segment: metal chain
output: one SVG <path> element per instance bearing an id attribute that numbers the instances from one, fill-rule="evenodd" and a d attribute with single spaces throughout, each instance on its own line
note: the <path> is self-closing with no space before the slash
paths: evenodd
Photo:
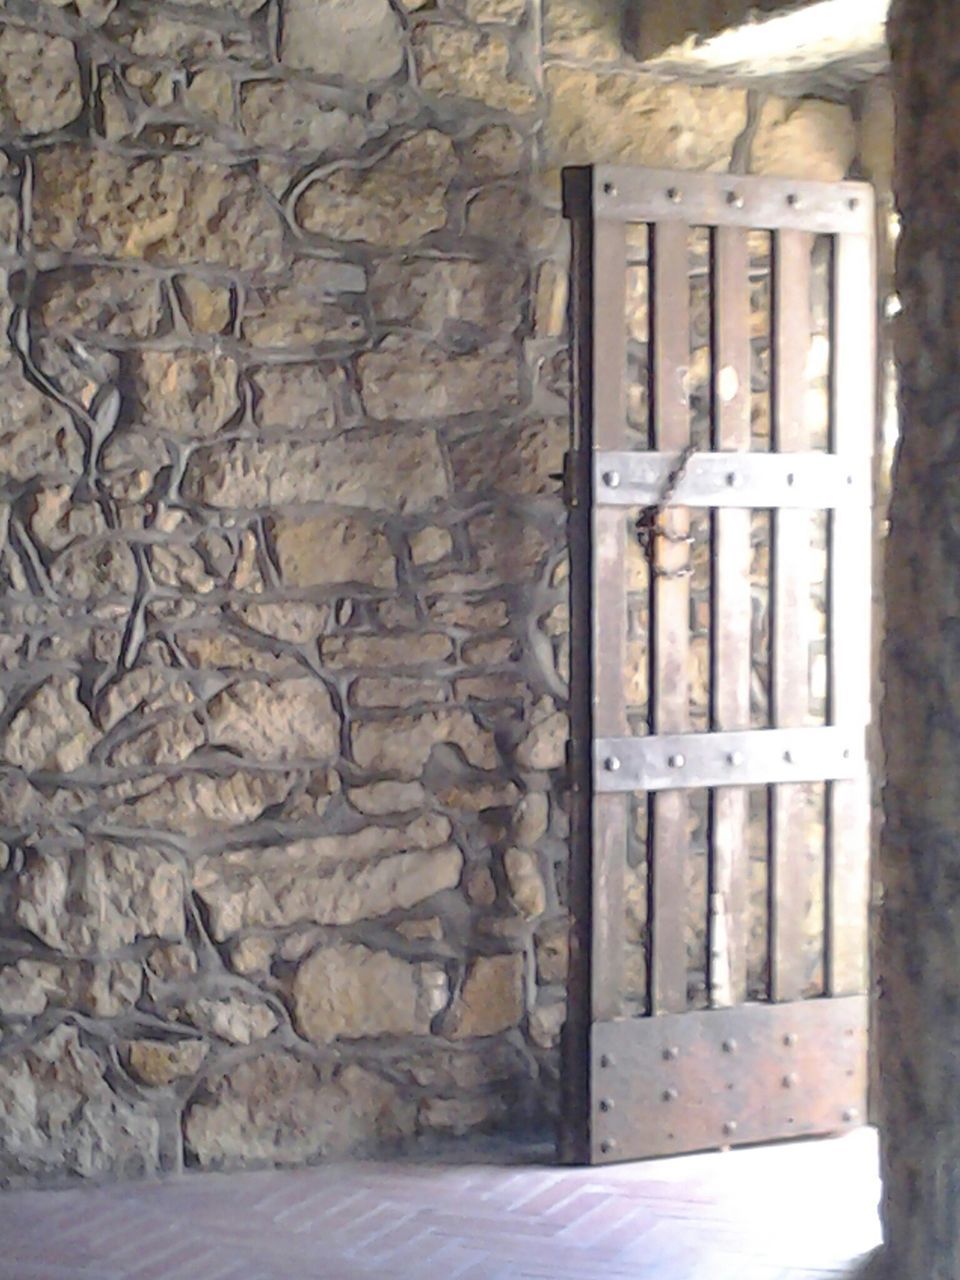
<path id="1" fill-rule="evenodd" d="M 654 557 L 657 536 L 662 537 L 669 541 L 691 544 L 693 540 L 690 536 L 671 533 L 658 527 L 660 518 L 676 491 L 686 472 L 689 462 L 696 452 L 696 447 L 691 443 L 683 449 L 676 464 L 667 477 L 657 503 L 641 508 L 635 523 L 635 530 L 638 541 L 649 557 L 655 576 L 663 578 L 683 578 L 691 575 L 693 569 L 687 568 L 671 571 L 662 570 L 655 566 Z"/>

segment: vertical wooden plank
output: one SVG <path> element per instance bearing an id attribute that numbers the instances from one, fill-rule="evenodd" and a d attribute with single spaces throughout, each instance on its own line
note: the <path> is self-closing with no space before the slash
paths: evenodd
<path id="1" fill-rule="evenodd" d="M 564 1164 L 590 1162 L 592 1121 L 590 1063 L 591 1028 L 593 755 L 592 748 L 592 515 L 593 321 L 593 233 L 590 172 L 582 169 L 564 173 L 564 211 L 571 228 L 572 433 L 566 463 L 567 518 L 570 552 L 571 660 L 570 699 L 571 730 L 570 741 L 571 799 L 570 832 L 568 1009 L 561 1040 L 562 1067 L 559 1154 Z"/>
<path id="2" fill-rule="evenodd" d="M 679 453 L 690 441 L 690 418 L 686 382 L 690 356 L 689 327 L 688 228 L 682 223 L 659 223 L 653 228 L 651 299 L 653 314 L 653 436 L 656 451 Z M 651 1013 L 682 1012 L 687 1006 L 687 969 L 685 917 L 689 806 L 686 792 L 659 792 L 651 798 Z M 657 734 L 681 732 L 689 728 L 689 581 L 688 510 L 671 506 L 661 516 L 656 546 L 652 636 L 653 654 L 651 689 L 653 730 Z"/>
<path id="3" fill-rule="evenodd" d="M 850 462 L 851 472 L 870 466 L 875 426 L 876 300 L 874 243 L 870 235 L 838 236 L 835 249 L 832 447 Z M 832 723 L 849 727 L 854 736 L 865 736 L 870 717 L 872 519 L 867 506 L 837 510 L 832 518 L 829 621 L 830 712 Z M 826 979 L 828 995 L 861 993 L 867 988 L 870 855 L 870 814 L 869 779 L 832 784 L 828 790 L 827 927 Z"/>
<path id="4" fill-rule="evenodd" d="M 808 631 L 811 516 L 805 511 L 776 510 L 772 518 L 771 591 L 771 719 L 773 727 L 800 727 L 807 718 L 809 693 L 809 644 Z M 804 419 L 805 368 L 810 342 L 810 292 L 812 237 L 805 232 L 781 231 L 774 235 L 773 343 L 773 448 L 782 452 L 803 450 L 810 442 Z M 803 815 L 806 789 L 801 785 L 779 785 L 770 789 L 770 997 L 777 1002 L 801 998 L 805 984 L 803 961 L 804 913 L 807 891 L 806 846 Z"/>
<path id="5" fill-rule="evenodd" d="M 746 508 L 717 511 L 713 519 L 712 728 L 720 731 L 750 729 L 751 554 L 750 513 Z M 744 788 L 720 788 L 711 794 L 710 849 L 710 1000 L 713 1007 L 726 1007 L 746 1001 L 749 885 L 748 794 Z M 720 451 L 749 451 L 751 441 L 750 400 L 751 343 L 748 231 L 742 229 L 717 228 L 713 241 L 714 447 Z"/>
<path id="6" fill-rule="evenodd" d="M 594 225 L 594 363 L 593 403 L 594 447 L 601 450 L 623 449 L 626 437 L 626 224 L 597 218 Z M 622 511 L 595 508 L 593 519 L 594 550 L 593 573 L 594 735 L 615 738 L 628 732 L 622 677 L 626 662 L 627 625 L 625 583 L 626 526 Z M 625 917 L 624 894 L 629 796 L 622 794 L 594 796 L 592 885 L 593 899 L 592 976 L 592 1018 L 601 1022 L 619 1016 L 622 1009 Z"/>

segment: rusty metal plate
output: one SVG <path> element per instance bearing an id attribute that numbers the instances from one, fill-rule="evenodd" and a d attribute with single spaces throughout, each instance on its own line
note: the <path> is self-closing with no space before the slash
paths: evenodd
<path id="1" fill-rule="evenodd" d="M 595 787 L 598 792 L 655 791 L 734 786 L 759 786 L 780 783 L 831 781 L 862 777 L 866 771 L 866 729 L 827 727 L 695 734 L 677 734 L 597 739 L 594 744 Z"/>
<path id="2" fill-rule="evenodd" d="M 868 1004 L 864 995 L 727 1009 L 597 1023 L 592 1030 L 591 1048 L 592 1098 L 591 1151 L 594 1162 L 603 1163 L 843 1131 L 864 1123 L 866 1105 Z"/>
<path id="3" fill-rule="evenodd" d="M 735 226 L 753 229 L 789 229 L 822 233 L 873 235 L 875 194 L 869 184 L 854 182 L 832 183 L 679 172 L 604 165 L 592 169 L 594 206 L 596 217 L 649 223 L 680 222 L 690 226 Z"/>
<path id="4" fill-rule="evenodd" d="M 667 505 L 706 508 L 767 508 L 832 509 L 854 505 L 868 511 L 870 500 L 870 478 L 866 466 L 831 454 L 811 452 L 777 453 L 695 453 L 688 461 Z M 597 505 L 624 507 L 658 505 L 673 470 L 677 467 L 679 455 L 653 452 L 599 451 L 595 456 L 595 492 Z"/>

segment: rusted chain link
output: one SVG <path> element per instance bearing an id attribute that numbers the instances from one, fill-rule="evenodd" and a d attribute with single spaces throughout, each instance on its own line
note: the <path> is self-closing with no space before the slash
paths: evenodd
<path id="1" fill-rule="evenodd" d="M 635 532 L 640 545 L 648 555 L 654 575 L 663 578 L 681 578 L 690 576 L 692 571 L 689 567 L 671 571 L 659 569 L 655 563 L 656 538 L 661 537 L 671 542 L 692 544 L 693 539 L 687 534 L 676 534 L 659 527 L 660 518 L 669 504 L 686 472 L 688 465 L 697 450 L 693 444 L 689 444 L 682 450 L 676 464 L 667 477 L 657 503 L 642 507 L 635 522 Z"/>

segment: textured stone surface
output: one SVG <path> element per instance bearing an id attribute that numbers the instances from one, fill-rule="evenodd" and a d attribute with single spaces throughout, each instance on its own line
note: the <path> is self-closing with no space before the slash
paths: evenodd
<path id="1" fill-rule="evenodd" d="M 242 681 L 229 687 L 211 702 L 209 709 L 212 741 L 241 753 L 250 752 L 260 761 L 286 761 L 299 758 L 326 760 L 334 756 L 338 744 L 337 721 L 329 693 L 321 682 L 307 678 L 296 678 L 271 687 L 258 681 Z"/>
<path id="2" fill-rule="evenodd" d="M 449 1034 L 455 1038 L 494 1035 L 516 1024 L 521 1016 L 523 1004 L 521 987 L 523 972 L 523 958 L 518 954 L 486 957 L 477 957 L 468 967 L 458 999 L 451 1012 Z"/>
<path id="3" fill-rule="evenodd" d="M 389 77 L 399 70 L 403 56 L 400 24 L 388 0 L 290 0 L 285 8 L 281 44 L 281 58 L 289 66 L 308 70 L 321 75 L 339 77 L 363 83 Z"/>
<path id="4" fill-rule="evenodd" d="M 356 581 L 373 587 L 389 587 L 396 584 L 396 566 L 388 541 L 376 527 L 348 516 L 325 514 L 299 522 L 281 521 L 275 526 L 274 535 L 278 561 L 284 581 L 289 585 L 304 587 Z"/>
<path id="5" fill-rule="evenodd" d="M 357 1067 L 348 1067 L 329 1081 L 314 1066 L 287 1053 L 278 1052 L 250 1059 L 209 1080 L 186 1113 L 185 1132 L 188 1155 L 204 1168 L 243 1163 L 296 1163 L 322 1155 L 331 1156 L 384 1143 L 413 1131 L 414 1110 L 388 1083 Z"/>
<path id="6" fill-rule="evenodd" d="M 851 110 L 844 105 L 809 100 L 791 103 L 773 99 L 765 103 L 761 110 L 759 124 L 751 148 L 751 171 L 760 174 L 837 182 L 848 175 L 857 149 L 857 133 Z"/>
<path id="7" fill-rule="evenodd" d="M 427 94 L 441 98 L 460 97 L 480 101 L 490 108 L 522 114 L 531 110 L 535 103 L 535 91 L 517 75 L 510 72 L 510 44 L 501 33 L 478 32 L 465 28 L 432 21 L 415 28 L 412 41 L 420 84 Z"/>
<path id="8" fill-rule="evenodd" d="M 420 510 L 447 492 L 448 484 L 435 434 L 429 431 L 412 431 L 402 434 L 354 436 L 313 445 L 280 443 L 261 446 L 238 444 L 197 452 L 188 468 L 185 483 L 188 493 L 213 507 L 255 507 L 326 501 L 345 506 L 360 506 L 410 512 Z"/>
<path id="9" fill-rule="evenodd" d="M 57 1178 L 70 1174 L 92 1177 L 110 1173 L 134 1176 L 157 1172 L 159 1165 L 159 1128 L 156 1120 L 119 1097 L 103 1079 L 103 1059 L 82 1043 L 78 1029 L 63 1024 L 23 1053 L 0 1057 L 0 1115 L 4 1137 L 0 1163 L 4 1176 L 45 1176 Z"/>
<path id="10" fill-rule="evenodd" d="M 836 104 L 759 102 L 754 137 L 741 89 L 688 87 L 638 72 L 623 57 L 616 4 L 519 0 L 152 0 L 7 0 L 0 35 L 0 1025 L 0 1176 L 50 1181 L 382 1153 L 399 1139 L 546 1123 L 557 1108 L 558 1051 L 568 962 L 565 682 L 569 665 L 565 516 L 557 477 L 568 442 L 568 240 L 555 165 L 610 160 L 728 169 L 831 165 L 849 149 L 850 114 Z M 710 356 L 702 334 L 691 354 L 694 398 L 705 403 Z M 628 925 L 642 946 L 642 871 L 630 878 Z M 646 335 L 639 289 L 631 293 L 633 337 Z M 631 588 L 649 584 L 631 559 Z"/>
<path id="11" fill-rule="evenodd" d="M 139 1040 L 130 1043 L 125 1050 L 125 1061 L 127 1069 L 137 1081 L 149 1086 L 160 1087 L 167 1086 L 182 1078 L 192 1077 L 200 1069 L 207 1052 L 206 1042 L 199 1040 L 168 1042 L 148 1040 Z"/>
<path id="12" fill-rule="evenodd" d="M 317 875 L 309 841 L 298 848 L 235 854 L 216 862 L 201 861 L 193 885 L 210 912 L 213 935 L 219 940 L 244 927 L 276 927 L 305 922 L 330 925 L 345 925 L 408 908 L 460 883 L 463 856 L 453 847 L 393 854 L 372 863 L 343 866 L 324 876 Z"/>
<path id="13" fill-rule="evenodd" d="M 370 168 L 344 168 L 306 189 L 298 204 L 297 215 L 302 228 L 335 240 L 366 241 L 386 248 L 411 244 L 447 224 L 446 193 L 456 173 L 455 153 L 449 138 L 432 129 L 403 141 Z"/>
<path id="14" fill-rule="evenodd" d="M 0 83 L 4 84 L 0 107 L 0 127 L 25 134 L 38 134 L 67 125 L 79 114 L 82 104 L 79 69 L 73 45 L 64 38 L 45 35 L 17 27 L 3 25 L 0 29 Z"/>
<path id="15" fill-rule="evenodd" d="M 261 191 L 245 173 L 178 155 L 134 160 L 75 145 L 65 145 L 38 153 L 34 202 L 34 239 L 38 246 L 130 259 L 211 264 L 269 270 L 280 263 L 281 223 Z"/>
<path id="16" fill-rule="evenodd" d="M 664 81 L 648 76 L 620 73 L 596 74 L 556 65 L 548 70 L 546 84 L 549 101 L 547 145 L 554 164 L 623 163 L 682 168 L 727 169 L 734 144 L 746 125 L 746 92 L 726 87 L 709 88 Z"/>
<path id="17" fill-rule="evenodd" d="M 293 987 L 294 1014 L 302 1033 L 315 1042 L 324 1043 L 335 1039 L 428 1033 L 432 1016 L 445 1003 L 446 979 L 443 970 L 437 966 L 411 964 L 386 952 L 373 951 L 363 947 L 348 946 L 318 950 L 299 966 Z"/>
<path id="18" fill-rule="evenodd" d="M 101 842 L 65 859 L 38 854 L 28 860 L 17 884 L 15 920 L 53 948 L 84 954 L 111 952 L 142 937 L 176 939 L 184 935 L 183 879 L 179 869 L 154 850 Z"/>

